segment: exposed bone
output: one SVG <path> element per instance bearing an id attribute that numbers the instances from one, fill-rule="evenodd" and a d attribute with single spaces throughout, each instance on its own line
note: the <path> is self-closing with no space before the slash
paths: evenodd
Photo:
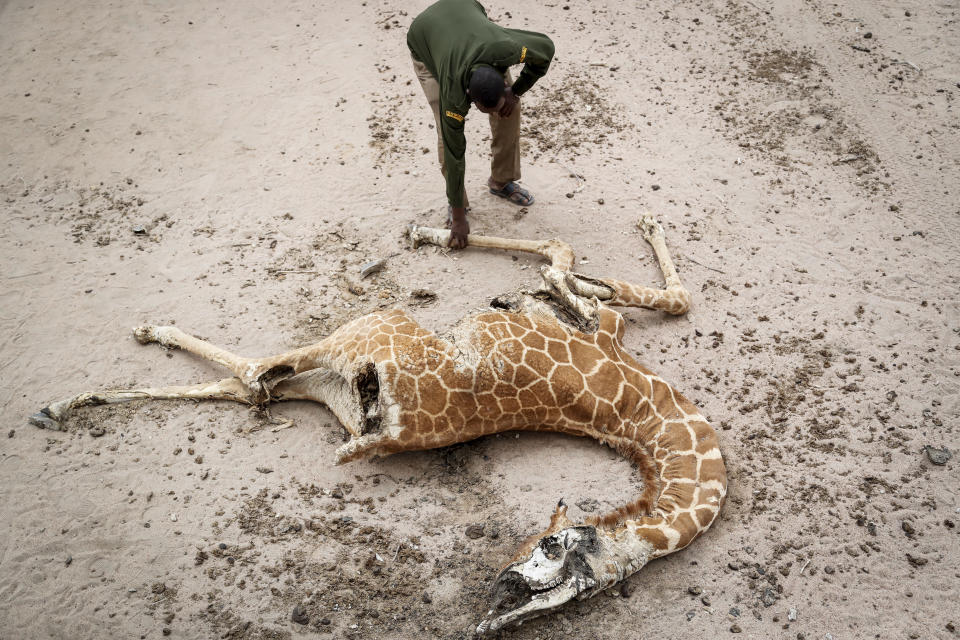
<path id="1" fill-rule="evenodd" d="M 550 260 L 553 267 L 567 271 L 572 267 L 575 258 L 571 245 L 559 239 L 553 239 L 545 241 L 537 241 L 503 238 L 470 234 L 467 239 L 468 246 L 518 251 L 538 254 Z M 407 234 L 415 248 L 421 244 L 431 244 L 443 247 L 449 246 L 450 230 L 410 225 L 407 230 Z"/>

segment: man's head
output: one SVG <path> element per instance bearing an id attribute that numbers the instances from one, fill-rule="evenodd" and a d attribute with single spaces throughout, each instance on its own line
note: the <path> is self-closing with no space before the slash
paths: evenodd
<path id="1" fill-rule="evenodd" d="M 505 88 L 504 77 L 492 67 L 485 65 L 480 65 L 473 70 L 470 79 L 468 92 L 472 101 L 479 110 L 484 113 L 497 113 L 503 105 Z"/>

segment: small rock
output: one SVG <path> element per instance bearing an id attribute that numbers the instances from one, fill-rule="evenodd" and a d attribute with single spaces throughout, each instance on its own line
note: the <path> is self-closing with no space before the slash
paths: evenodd
<path id="1" fill-rule="evenodd" d="M 195 463 L 198 464 L 202 464 L 203 462 L 203 457 L 202 455 L 198 455 L 194 460 Z"/>
<path id="2" fill-rule="evenodd" d="M 872 39 L 873 35 L 872 32 L 866 32 L 863 37 L 866 39 Z"/>
<path id="3" fill-rule="evenodd" d="M 690 586 L 687 590 L 689 594 L 697 596 L 697 595 L 701 595 L 703 592 L 702 588 L 699 586 Z"/>
<path id="4" fill-rule="evenodd" d="M 569 198 L 573 198 L 575 194 L 572 192 L 568 192 L 567 194 L 566 192 L 566 197 Z"/>
<path id="5" fill-rule="evenodd" d="M 417 289 L 410 292 L 410 296 L 414 299 L 421 303 L 429 303 L 438 299 L 438 295 L 436 292 L 426 289 Z"/>
<path id="6" fill-rule="evenodd" d="M 380 259 L 372 260 L 362 265 L 360 271 L 362 279 L 374 273 L 381 271 L 387 263 L 385 258 Z"/>
<path id="7" fill-rule="evenodd" d="M 269 467 L 261 466 L 256 467 L 256 469 L 259 472 L 264 474 L 268 474 L 273 473 L 273 469 Z"/>
<path id="8" fill-rule="evenodd" d="M 730 629 L 729 629 L 731 633 L 741 633 L 742 631 L 741 627 L 737 624 L 736 623 L 732 625 L 731 625 Z"/>
<path id="9" fill-rule="evenodd" d="M 465 531 L 466 536 L 471 539 L 478 539 L 484 536 L 484 524 L 474 524 L 467 527 Z"/>
<path id="10" fill-rule="evenodd" d="M 660 185 L 656 184 L 650 186 L 653 191 L 657 191 L 661 189 Z"/>
<path id="11" fill-rule="evenodd" d="M 915 529 L 909 521 L 903 521 L 901 526 L 903 531 L 909 536 L 913 536 L 915 533 Z"/>
<path id="12" fill-rule="evenodd" d="M 105 433 L 105 427 L 98 425 L 93 427 L 89 430 L 89 434 L 93 437 L 102 437 Z"/>
<path id="13" fill-rule="evenodd" d="M 73 561 L 73 559 L 71 555 L 68 555 L 66 559 L 65 560 L 65 566 L 67 566 L 67 567 L 71 565 Z"/>
<path id="14" fill-rule="evenodd" d="M 704 595 L 701 597 L 701 601 L 704 606 L 711 606 L 712 603 L 710 598 L 708 595 Z"/>
<path id="15" fill-rule="evenodd" d="M 227 548 L 227 544 L 222 542 L 218 544 L 218 548 L 221 550 L 226 550 Z"/>
<path id="16" fill-rule="evenodd" d="M 330 496 L 336 499 L 342 499 L 345 497 L 341 488 L 337 487 L 337 488 L 333 489 Z"/>
<path id="17" fill-rule="evenodd" d="M 13 429 L 11 429 L 8 433 L 8 438 L 13 438 L 15 434 L 15 430 Z"/>
<path id="18" fill-rule="evenodd" d="M 291 615 L 291 620 L 295 623 L 302 625 L 307 625 L 310 619 L 309 616 L 304 609 L 300 605 L 296 605 L 293 609 Z"/>
<path id="19" fill-rule="evenodd" d="M 928 563 L 928 559 L 923 557 L 915 556 L 908 553 L 907 552 L 906 556 L 910 564 L 915 567 L 922 567 Z"/>
<path id="20" fill-rule="evenodd" d="M 575 503 L 578 508 L 585 512 L 592 512 L 596 511 L 599 507 L 598 501 L 592 498 L 586 498 Z"/>
<path id="21" fill-rule="evenodd" d="M 834 574 L 835 570 L 835 569 L 832 565 L 828 565 L 824 567 L 824 571 L 825 573 L 830 575 Z"/>
<path id="22" fill-rule="evenodd" d="M 164 627 L 162 630 L 162 635 L 165 636 L 170 636 L 172 632 L 172 630 L 168 627 Z"/>
<path id="23" fill-rule="evenodd" d="M 790 608 L 788 614 L 787 618 L 789 622 L 793 622 L 797 620 L 797 609 L 795 608 Z"/>
<path id="24" fill-rule="evenodd" d="M 771 606 L 776 603 L 779 598 L 777 594 L 773 589 L 769 588 L 765 588 L 761 598 L 761 602 L 767 607 Z"/>
<path id="25" fill-rule="evenodd" d="M 692 620 L 695 616 L 696 612 L 694 610 L 690 610 L 686 612 L 686 619 L 688 622 Z"/>
<path id="26" fill-rule="evenodd" d="M 735 617 L 740 617 L 741 613 L 738 607 L 733 607 L 729 609 L 729 614 Z"/>
<path id="27" fill-rule="evenodd" d="M 326 626 L 327 626 L 331 624 L 331 620 L 325 617 L 320 620 L 320 624 Z"/>
<path id="28" fill-rule="evenodd" d="M 432 598 L 428 592 L 424 592 L 421 597 L 422 601 L 427 604 L 433 603 L 432 602 Z"/>
<path id="29" fill-rule="evenodd" d="M 605 199 L 601 198 L 597 201 L 599 205 L 603 205 L 604 204 L 604 200 Z"/>
<path id="30" fill-rule="evenodd" d="M 146 228 L 141 225 L 134 225 L 136 226 L 132 227 L 132 232 L 136 235 L 146 235 Z"/>
<path id="31" fill-rule="evenodd" d="M 952 456 L 951 452 L 945 447 L 938 449 L 926 444 L 924 450 L 928 458 L 933 464 L 941 466 L 945 465 L 950 460 Z"/>

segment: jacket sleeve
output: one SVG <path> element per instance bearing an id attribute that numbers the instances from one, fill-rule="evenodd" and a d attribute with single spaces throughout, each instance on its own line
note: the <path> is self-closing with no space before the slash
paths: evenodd
<path id="1" fill-rule="evenodd" d="M 512 88 L 514 95 L 520 96 L 533 86 L 547 71 L 554 55 L 554 45 L 550 38 L 542 34 L 516 30 L 515 33 L 520 49 L 516 63 L 521 63 L 525 64 Z"/>
<path id="2" fill-rule="evenodd" d="M 443 142 L 446 189 L 449 204 L 453 207 L 464 207 L 465 146 L 464 123 L 465 116 L 458 111 L 447 107 L 441 99 L 440 106 L 440 131 Z"/>

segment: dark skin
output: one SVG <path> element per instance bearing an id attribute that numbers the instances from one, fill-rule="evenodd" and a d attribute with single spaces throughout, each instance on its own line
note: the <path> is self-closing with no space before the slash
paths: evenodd
<path id="1" fill-rule="evenodd" d="M 466 207 L 453 207 L 451 211 L 450 238 L 448 246 L 454 249 L 461 249 L 467 246 L 467 237 L 470 231 L 469 224 L 466 218 Z M 510 116 L 520 99 L 512 93 L 512 88 L 507 86 L 499 101 L 495 106 L 489 107 L 485 106 L 476 100 L 473 101 L 474 106 L 483 113 L 488 114 L 497 113 L 501 118 Z M 497 183 L 492 177 L 488 179 L 488 187 L 499 190 L 503 189 L 506 183 Z"/>

